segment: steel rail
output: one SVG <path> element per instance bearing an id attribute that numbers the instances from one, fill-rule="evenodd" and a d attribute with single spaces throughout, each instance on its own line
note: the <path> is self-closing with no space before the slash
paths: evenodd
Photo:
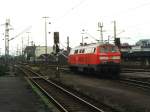
<path id="1" fill-rule="evenodd" d="M 45 79 L 38 74 L 36 72 L 32 71 L 28 68 L 18 68 L 24 72 L 28 79 L 36 85 L 48 98 L 50 98 L 57 107 L 58 108 L 63 112 L 69 112 L 56 100 L 46 91 L 35 81 L 34 80 L 35 77 L 31 77 L 29 74 L 28 72 L 27 74 L 27 70 L 31 72 L 33 73 L 31 74 L 34 74 L 38 76 L 39 76 L 39 78 Z"/>
<path id="2" fill-rule="evenodd" d="M 149 82 L 145 82 L 133 79 L 125 78 L 120 78 L 119 82 L 120 81 L 128 84 L 131 84 L 139 87 L 142 88 L 150 89 L 150 83 Z"/>
<path id="3" fill-rule="evenodd" d="M 41 79 L 49 83 L 50 83 L 56 87 L 60 89 L 64 92 L 71 96 L 72 96 L 77 99 L 81 102 L 82 102 L 87 105 L 91 108 L 93 108 L 95 111 L 100 112 L 105 112 L 105 111 L 97 107 L 86 101 L 79 97 L 68 91 L 56 84 L 51 81 L 47 80 L 41 76 L 37 73 L 28 68 L 27 70 L 33 73 L 34 74 L 38 75 Z M 63 106 L 50 95 L 49 94 L 49 93 L 44 90 L 37 82 L 33 81 L 34 79 L 33 77 L 33 79 L 31 78 L 28 79 L 32 80 L 32 82 L 34 82 L 46 95 L 52 99 L 53 99 L 53 100 L 57 105 L 58 106 L 61 108 L 62 108 L 63 112 L 69 112 L 64 108 L 63 107 Z"/>
<path id="4" fill-rule="evenodd" d="M 54 98 L 45 90 L 35 81 L 32 79 L 31 80 L 43 93 L 49 98 L 53 101 L 53 104 L 54 102 L 58 109 L 59 108 L 61 111 L 66 112 L 70 112 L 68 111 L 56 100 L 54 99 L 56 98 Z"/>

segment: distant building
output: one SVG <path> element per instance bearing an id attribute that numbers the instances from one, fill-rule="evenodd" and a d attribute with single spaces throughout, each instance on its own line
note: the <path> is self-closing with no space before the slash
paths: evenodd
<path id="1" fill-rule="evenodd" d="M 148 51 L 149 53 L 150 49 L 150 39 L 143 39 L 139 40 L 138 42 L 136 42 L 135 46 L 132 46 L 131 52 L 139 52 L 144 51 L 142 52 L 146 51 L 147 52 Z"/>
<path id="2" fill-rule="evenodd" d="M 41 54 L 45 54 L 45 46 L 36 46 L 35 51 L 35 57 L 39 57 Z M 53 51 L 53 47 L 47 47 L 47 54 L 51 54 Z"/>
<path id="3" fill-rule="evenodd" d="M 136 46 L 147 47 L 149 47 L 150 49 L 150 39 L 143 39 L 139 40 L 136 44 Z"/>
<path id="4" fill-rule="evenodd" d="M 24 51 L 24 55 L 26 59 L 26 60 L 30 60 L 31 57 L 35 57 L 35 50 L 36 46 L 27 46 Z"/>
<path id="5" fill-rule="evenodd" d="M 45 54 L 45 46 L 27 46 L 24 51 L 24 54 L 27 60 L 30 60 L 34 58 L 37 59 L 38 58 L 43 54 Z M 53 51 L 53 47 L 47 47 L 47 54 L 51 54 Z"/>
<path id="6" fill-rule="evenodd" d="M 120 50 L 122 52 L 129 52 L 131 49 L 131 45 L 130 45 L 127 43 L 123 43 L 122 45 L 121 43 Z"/>

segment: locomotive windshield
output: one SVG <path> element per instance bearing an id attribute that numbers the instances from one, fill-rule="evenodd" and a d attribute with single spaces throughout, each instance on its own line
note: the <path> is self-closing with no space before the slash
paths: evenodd
<path id="1" fill-rule="evenodd" d="M 120 50 L 115 46 L 110 46 L 106 45 L 108 46 L 100 46 L 100 52 L 104 52 L 102 53 L 109 52 L 118 52 Z"/>
<path id="2" fill-rule="evenodd" d="M 118 47 L 114 46 L 111 46 L 110 48 L 110 52 L 119 52 L 119 51 Z"/>

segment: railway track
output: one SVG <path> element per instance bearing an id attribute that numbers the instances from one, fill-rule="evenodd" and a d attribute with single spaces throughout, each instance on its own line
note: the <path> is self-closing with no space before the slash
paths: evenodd
<path id="1" fill-rule="evenodd" d="M 138 69 L 126 68 L 122 68 L 122 73 L 129 73 L 142 72 L 150 72 L 150 70 L 148 69 Z"/>
<path id="2" fill-rule="evenodd" d="M 120 80 L 119 81 L 123 83 L 131 85 L 144 89 L 149 89 L 150 91 L 150 82 L 146 81 L 142 81 L 137 79 L 127 78 L 120 78 Z"/>
<path id="3" fill-rule="evenodd" d="M 76 94 L 69 91 L 69 90 L 62 87 L 53 82 L 42 77 L 38 74 L 31 70 L 32 69 L 21 68 L 21 69 L 26 75 L 31 82 L 36 86 L 46 95 L 48 99 L 52 100 L 52 101 L 60 111 L 65 112 L 119 112 L 119 111 L 111 107 L 105 105 L 97 104 L 95 107 L 94 103 L 90 103 L 92 102 L 90 98 L 88 101 L 87 97 L 85 98 L 81 95 L 76 95 Z"/>
<path id="4" fill-rule="evenodd" d="M 129 83 L 133 85 L 140 86 L 138 87 L 146 88 L 150 89 L 150 78 L 146 77 L 147 78 L 128 78 L 122 77 L 121 76 L 120 81 L 125 83 Z M 150 70 L 148 69 L 136 69 L 124 68 L 122 72 L 122 73 L 127 72 L 132 73 L 136 72 L 134 73 L 138 72 L 142 73 L 146 73 L 150 72 Z M 66 66 L 62 66 L 61 68 L 60 66 L 60 70 L 63 72 L 66 71 L 64 72 L 68 71 L 67 72 L 71 70 Z M 53 65 L 51 65 L 47 67 L 55 69 L 56 67 L 56 65 L 51 66 Z"/>
<path id="5" fill-rule="evenodd" d="M 138 73 L 136 72 L 141 73 L 145 73 L 149 74 L 150 72 L 150 70 L 149 69 L 145 69 L 141 68 L 143 69 L 137 68 L 128 68 L 124 67 L 121 69 L 121 73 Z M 58 66 L 61 68 L 59 68 L 63 73 L 63 71 L 68 72 L 70 71 L 69 67 L 66 65 L 64 66 Z M 56 69 L 57 65 L 36 65 L 36 66 L 41 66 L 46 66 L 47 68 Z M 34 64 L 30 66 L 35 66 Z"/>

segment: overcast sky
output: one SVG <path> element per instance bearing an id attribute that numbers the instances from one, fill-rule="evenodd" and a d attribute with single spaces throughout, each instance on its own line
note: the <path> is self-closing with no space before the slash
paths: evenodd
<path id="1" fill-rule="evenodd" d="M 150 6 L 150 0 L 0 0 L 0 24 L 3 24 L 8 17 L 12 26 L 14 30 L 10 31 L 10 38 L 18 34 L 31 25 L 33 27 L 29 30 L 30 34 L 30 40 L 34 41 L 36 45 L 45 45 L 44 24 L 44 19 L 41 17 L 48 16 L 49 18 L 47 21 L 48 23 L 51 22 L 51 24 L 47 24 L 47 30 L 52 33 L 47 35 L 48 39 L 48 45 L 51 46 L 53 45 L 53 32 L 56 31 L 60 32 L 60 37 L 61 47 L 66 46 L 66 40 L 68 35 L 70 38 L 70 45 L 73 47 L 77 45 L 81 42 L 82 33 L 82 29 L 86 29 L 84 30 L 88 33 L 83 35 L 89 39 L 84 39 L 85 42 L 96 42 L 92 37 L 99 39 L 101 34 L 97 31 L 98 29 L 98 22 L 103 22 L 104 27 L 103 28 L 104 32 L 103 33 L 105 41 L 109 37 L 113 37 L 113 23 L 112 21 L 116 20 L 117 30 L 117 36 L 121 38 L 121 42 L 127 42 L 133 44 L 140 39 L 150 39 L 150 18 L 149 14 Z M 19 50 L 21 47 L 21 37 L 25 38 L 24 39 L 24 48 L 27 44 L 27 33 L 24 33 L 18 37 L 14 40 L 10 41 L 10 53 L 15 53 L 18 45 Z M 4 41 L 2 40 L 4 37 L 3 32 L 4 34 L 4 26 L 2 25 L 0 27 L 0 36 L 1 42 L 0 46 L 2 53 L 4 50 Z"/>

